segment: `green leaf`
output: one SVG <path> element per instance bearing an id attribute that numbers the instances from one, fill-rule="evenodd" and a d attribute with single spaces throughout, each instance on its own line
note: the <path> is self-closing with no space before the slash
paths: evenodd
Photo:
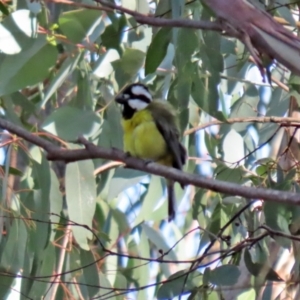
<path id="1" fill-rule="evenodd" d="M 146 57 L 145 66 L 145 75 L 147 75 L 155 72 L 157 68 L 165 57 L 170 40 L 171 34 L 170 36 L 171 30 L 170 28 L 161 28 L 156 34 L 153 39 L 148 49 Z"/>
<path id="2" fill-rule="evenodd" d="M 113 177 L 110 182 L 110 186 L 108 194 L 108 201 L 114 198 L 120 193 L 130 187 L 133 186 L 138 183 L 148 175 L 147 173 L 135 170 L 130 169 L 118 168 L 115 172 Z"/>
<path id="3" fill-rule="evenodd" d="M 12 55 L 0 54 L 0 62 L 1 66 L 0 73 L 0 96 L 10 93 L 42 81 L 49 75 L 49 69 L 54 66 L 57 56 L 57 52 L 56 48 L 49 44 L 47 44 L 45 36 L 38 36 L 38 38 L 32 40 L 31 47 L 18 54 Z"/>
<path id="4" fill-rule="evenodd" d="M 164 17 L 168 18 L 171 17 L 172 5 L 171 1 L 159 1 L 157 5 L 157 8 L 155 12 L 155 17 Z"/>
<path id="5" fill-rule="evenodd" d="M 210 219 L 210 223 L 207 229 L 207 230 L 215 235 L 218 234 L 219 230 L 227 223 L 229 219 L 227 213 L 226 213 L 224 205 L 218 203 L 215 208 Z M 213 239 L 213 236 L 210 236 L 211 239 Z"/>
<path id="6" fill-rule="evenodd" d="M 66 198 L 68 211 L 70 220 L 82 225 L 82 226 L 72 226 L 72 229 L 75 239 L 82 249 L 89 250 L 87 239 L 92 239 L 92 233 L 87 229 L 83 227 L 85 225 L 89 226 L 89 228 L 92 228 L 92 219 L 94 215 L 96 203 L 96 186 L 95 179 L 93 174 L 94 168 L 93 164 L 91 160 L 84 161 L 80 161 L 68 164 L 66 170 Z"/>
<path id="7" fill-rule="evenodd" d="M 233 285 L 237 283 L 240 275 L 240 271 L 237 266 L 227 264 L 229 265 L 224 265 L 216 268 L 212 270 L 210 270 L 209 275 L 209 281 L 213 284 L 220 286 L 229 286 Z"/>
<path id="8" fill-rule="evenodd" d="M 46 249 L 43 249 L 41 261 L 40 259 L 35 275 L 43 277 L 44 276 L 49 276 L 49 275 L 53 270 L 53 265 L 57 264 L 55 252 L 55 248 L 50 242 Z M 44 296 L 48 286 L 49 286 L 47 280 L 43 281 L 34 280 L 32 286 L 28 295 L 30 297 L 33 299 L 40 299 Z"/>
<path id="9" fill-rule="evenodd" d="M 119 272 L 116 274 L 116 278 L 113 286 L 117 289 L 126 289 L 128 285 L 128 284 L 127 280 L 125 276 Z M 124 300 L 124 296 L 122 295 L 120 295 L 116 297 L 116 300 Z"/>
<path id="10" fill-rule="evenodd" d="M 245 264 L 248 270 L 252 275 L 257 276 L 258 276 L 259 273 L 261 269 L 262 265 L 260 264 L 254 263 L 252 260 L 251 255 L 248 249 L 245 249 L 244 254 L 244 258 Z"/>
<path id="11" fill-rule="evenodd" d="M 60 215 L 62 211 L 63 207 L 63 197 L 61 192 L 60 191 L 60 185 L 58 179 L 56 175 L 52 169 L 50 169 L 50 180 L 51 182 L 49 195 L 50 207 L 50 211 L 51 213 L 50 218 L 51 222 L 59 223 L 60 219 Z M 57 224 L 51 224 L 51 229 L 52 227 L 50 241 L 54 242 L 55 234 L 55 229 L 57 228 Z"/>
<path id="12" fill-rule="evenodd" d="M 66 59 L 61 66 L 59 70 L 51 80 L 49 85 L 47 88 L 43 98 L 40 104 L 40 108 L 44 108 L 44 107 L 48 101 L 53 95 L 53 94 L 57 92 L 58 88 L 63 84 L 68 76 L 70 76 L 74 70 L 78 65 L 79 60 L 82 58 L 82 53 L 67 58 Z"/>
<path id="13" fill-rule="evenodd" d="M 262 263 L 254 263 L 252 260 L 251 255 L 248 249 L 245 249 L 244 254 L 244 258 L 245 264 L 248 270 L 252 275 L 256 277 L 260 276 L 264 276 L 266 280 L 275 281 L 282 281 L 282 280 L 279 276 L 268 264 L 268 262 Z"/>
<path id="14" fill-rule="evenodd" d="M 4 250 L 1 257 L 1 267 L 5 268 L 7 272 L 15 273 L 19 272 L 19 270 L 23 268 L 24 258 L 24 253 L 27 245 L 27 232 L 26 227 L 23 221 L 19 219 L 12 219 L 13 221 L 9 230 L 8 235 L 7 241 L 4 247 Z M 3 288 L 1 287 L 0 291 Z"/>
<path id="15" fill-rule="evenodd" d="M 151 178 L 146 195 L 142 201 L 142 207 L 140 212 L 135 220 L 134 224 L 137 225 L 144 221 L 149 220 L 161 220 L 162 218 L 161 213 L 159 213 L 160 209 L 159 207 L 156 211 L 155 209 L 158 203 L 163 195 L 163 191 L 160 177 L 151 175 Z M 164 215 L 162 216 L 166 217 L 167 215 L 167 204 L 168 206 L 167 199 L 164 202 L 163 207 L 163 211 Z"/>
<path id="16" fill-rule="evenodd" d="M 21 93 L 20 92 L 16 92 L 12 94 L 11 95 L 11 100 L 12 100 L 14 105 L 19 106 L 22 108 L 24 115 L 28 115 L 35 114 L 36 108 L 33 102 L 31 101 Z"/>
<path id="17" fill-rule="evenodd" d="M 193 64 L 184 60 L 185 61 L 183 66 L 179 66 L 180 70 L 178 72 L 178 79 L 175 92 L 175 99 L 170 99 L 171 103 L 180 111 L 180 116 L 179 114 L 181 124 L 181 128 L 185 129 L 187 125 L 189 116 L 189 112 L 187 108 L 188 108 L 190 100 L 190 99 L 186 96 L 191 94 L 192 79 L 190 75 L 194 68 Z"/>
<path id="18" fill-rule="evenodd" d="M 93 136 L 97 132 L 98 132 L 101 126 L 101 120 L 99 115 L 92 111 L 83 111 L 77 108 L 73 107 L 69 107 L 65 106 L 67 107 L 62 107 L 54 111 L 50 116 L 46 118 L 42 125 L 42 128 L 47 131 L 62 138 L 63 140 L 73 141 L 77 140 L 79 136 L 83 135 L 87 138 Z"/>
<path id="19" fill-rule="evenodd" d="M 177 257 L 173 249 L 170 252 L 170 246 L 172 245 L 168 245 L 167 242 L 160 232 L 151 227 L 146 224 L 143 224 L 142 227 L 149 239 L 156 247 L 156 248 L 164 253 L 167 253 L 168 251 L 168 255 L 164 256 L 164 258 L 170 260 L 177 260 Z"/>
<path id="20" fill-rule="evenodd" d="M 70 103 L 72 106 L 82 110 L 93 110 L 95 109 L 95 105 L 92 93 L 91 83 L 89 73 L 90 75 L 89 65 L 87 61 L 83 59 L 82 59 L 79 66 L 80 68 L 75 71 L 73 75 L 77 77 L 77 93 L 76 97 L 74 97 Z"/>
<path id="21" fill-rule="evenodd" d="M 18 169 L 11 167 L 9 167 L 8 172 L 10 174 L 16 176 L 23 176 L 23 173 Z M 5 165 L 0 165 L 0 167 L 1 169 L 5 169 Z"/>
<path id="22" fill-rule="evenodd" d="M 144 63 L 145 55 L 142 51 L 134 49 L 127 48 L 124 53 L 121 59 L 112 62 L 113 67 L 116 73 L 115 76 L 117 81 L 120 88 L 124 86 L 125 84 L 129 82 L 135 77 L 142 67 Z"/>
<path id="23" fill-rule="evenodd" d="M 249 117 L 253 116 L 253 117 L 257 116 L 257 111 L 253 108 L 257 107 L 259 101 L 259 97 L 258 92 L 255 86 L 248 84 L 250 85 L 246 85 L 246 89 L 245 92 L 241 98 L 233 104 L 231 111 L 230 118 L 238 118 Z M 245 131 L 250 124 L 251 123 L 237 123 L 233 125 L 232 124 L 232 128 L 239 132 Z"/>
<path id="24" fill-rule="evenodd" d="M 195 30 L 191 29 L 184 28 L 180 28 L 178 31 L 177 44 L 176 55 L 181 61 L 182 59 L 182 66 L 184 65 L 184 61 L 187 62 L 187 60 L 191 60 L 192 56 L 199 47 L 199 38 L 197 35 Z"/>
<path id="25" fill-rule="evenodd" d="M 288 206 L 287 205 L 271 202 L 267 202 L 265 203 L 264 204 L 264 209 L 266 225 L 273 229 L 273 230 L 282 232 L 286 234 L 290 234 L 289 227 L 291 217 L 292 213 Z M 291 246 L 291 240 L 288 238 L 277 236 L 273 236 L 277 243 L 278 243 L 283 247 L 289 249 Z"/>
<path id="26" fill-rule="evenodd" d="M 144 264 L 138 268 L 139 275 L 138 282 L 139 286 L 146 286 L 148 283 L 150 279 L 150 273 L 151 269 L 149 264 Z M 142 230 L 140 238 L 139 249 L 140 253 L 138 254 L 142 257 L 150 257 L 150 244 L 148 239 L 144 231 L 145 230 Z M 145 289 L 138 291 L 138 295 L 137 299 L 142 300 L 147 299 L 148 293 L 149 292 Z"/>
<path id="27" fill-rule="evenodd" d="M 298 98 L 299 96 L 298 92 L 294 91 L 292 91 L 288 93 L 277 87 L 276 89 L 275 87 L 272 93 L 272 102 L 268 107 L 266 114 L 268 116 L 282 116 L 282 112 L 287 110 L 289 107 L 289 101 L 286 100 L 290 99 L 290 95 L 291 96 Z"/>
<path id="28" fill-rule="evenodd" d="M 202 65 L 203 70 L 208 70 L 212 73 L 214 73 L 218 74 L 219 72 L 223 72 L 224 67 L 223 58 L 223 57 L 218 49 L 221 46 L 217 45 L 220 43 L 220 35 L 212 32 L 206 31 L 205 34 L 206 44 L 201 43 L 200 46 L 199 54 L 202 61 Z"/>
<path id="29" fill-rule="evenodd" d="M 19 53 L 25 49 L 31 47 L 35 37 L 37 29 L 37 21 L 35 15 L 31 14 L 29 10 L 22 9 L 14 12 L 6 18 L 4 20 L 0 25 L 0 38 L 2 42 L 0 45 L 0 51 L 4 53 L 10 55 Z M 8 9 L 6 7 L 1 1 L 1 7 L 4 11 Z M 8 10 L 6 14 L 9 14 Z"/>
<path id="30" fill-rule="evenodd" d="M 111 215 L 114 219 L 118 228 L 119 232 L 123 233 L 128 232 L 131 230 L 131 226 L 129 225 L 128 220 L 125 214 L 118 209 L 112 209 L 111 211 Z"/>
<path id="31" fill-rule="evenodd" d="M 83 270 L 83 274 L 84 280 L 87 285 L 86 287 L 87 287 L 89 298 L 91 298 L 96 295 L 99 290 L 100 283 L 99 279 L 99 275 L 97 267 L 97 264 L 95 263 L 95 259 L 92 252 L 81 249 L 80 252 L 81 265 L 84 266 Z"/>
<path id="32" fill-rule="evenodd" d="M 61 14 L 58 21 L 60 29 L 67 38 L 71 41 L 75 43 L 79 43 L 85 38 L 91 42 L 90 39 L 90 34 L 93 33 L 89 31 L 94 23 L 101 17 L 101 15 L 98 10 L 80 9 L 81 10 L 76 10 L 64 12 Z"/>
<path id="33" fill-rule="evenodd" d="M 3 269 L 3 267 L 0 267 L 0 280 L 1 284 L 0 293 L 0 299 L 7 299 L 8 295 L 11 294 L 14 279 L 14 274 L 10 273 L 9 275 L 6 275 L 6 270 Z M 18 294 L 17 298 L 19 296 Z M 3 272 L 3 276 L 2 274 Z"/>
<path id="34" fill-rule="evenodd" d="M 50 173 L 50 168 L 49 161 L 45 157 L 44 153 L 36 146 L 31 148 L 31 154 L 34 159 L 32 159 L 32 163 L 33 167 L 32 170 L 34 177 L 33 204 L 33 209 L 32 218 L 40 220 L 45 222 L 39 226 L 35 226 L 31 227 L 30 242 L 32 249 L 36 254 L 38 258 L 47 245 L 49 241 L 50 229 L 49 219 L 50 207 L 50 198 L 49 198 L 51 182 Z"/>
<path id="35" fill-rule="evenodd" d="M 107 297 L 108 292 L 110 294 L 109 298 L 113 300 L 115 299 L 114 296 L 114 294 L 110 292 L 113 290 L 113 289 L 107 277 L 101 272 L 99 274 L 100 279 L 99 282 L 101 283 L 101 287 L 97 295 L 99 299 L 106 297 Z M 103 296 L 104 297 L 99 297 L 99 296 Z"/>
<path id="36" fill-rule="evenodd" d="M 219 94 L 217 88 L 220 82 L 220 75 L 215 72 L 209 76 L 206 74 L 200 74 L 196 70 L 192 76 L 192 82 L 191 95 L 200 108 L 212 116 L 213 116 L 219 120 L 223 121 L 227 120 L 222 112 L 218 111 L 219 103 L 218 98 L 219 100 Z"/>
<path id="37" fill-rule="evenodd" d="M 120 18 L 115 18 L 112 20 L 112 24 L 108 25 L 105 29 L 105 30 L 101 36 L 102 41 L 102 45 L 108 49 L 115 49 L 120 53 L 122 52 L 120 48 L 120 44 L 121 40 L 123 37 L 125 27 L 127 23 L 126 18 L 123 14 Z"/>
<path id="38" fill-rule="evenodd" d="M 162 286 L 158 289 L 157 298 L 162 300 L 169 299 L 173 299 L 184 292 L 188 292 L 195 288 L 196 287 L 201 285 L 201 282 L 202 276 L 199 272 L 195 271 L 191 273 L 190 270 L 186 269 L 188 270 L 183 270 L 171 275 Z"/>
<path id="39" fill-rule="evenodd" d="M 4 15 L 8 16 L 9 15 L 9 11 L 7 7 L 7 5 L 3 4 L 5 3 L 0 2 L 0 10 Z"/>
<path id="40" fill-rule="evenodd" d="M 119 107 L 115 105 L 110 105 L 106 110 L 106 112 L 104 122 L 102 127 L 102 131 L 99 137 L 99 141 L 98 146 L 110 147 L 108 148 L 113 147 L 121 149 L 123 149 L 123 129 L 121 125 L 121 115 Z"/>
<path id="41" fill-rule="evenodd" d="M 247 176 L 247 173 L 243 167 L 230 168 L 222 164 L 219 164 L 215 170 L 216 178 L 216 179 L 240 184 L 244 183 L 248 180 L 246 174 Z"/>
<path id="42" fill-rule="evenodd" d="M 256 294 L 254 289 L 252 288 L 250 289 L 245 290 L 247 291 L 243 291 L 238 295 L 237 300 L 251 300 L 256 298 Z"/>

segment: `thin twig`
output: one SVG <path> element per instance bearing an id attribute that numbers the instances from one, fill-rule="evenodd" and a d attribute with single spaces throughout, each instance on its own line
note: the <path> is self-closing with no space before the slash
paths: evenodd
<path id="1" fill-rule="evenodd" d="M 59 258 L 58 266 L 57 267 L 56 274 L 54 274 L 53 279 L 51 282 L 54 281 L 60 282 L 61 275 L 63 266 L 65 260 L 65 256 L 68 242 L 70 241 L 72 235 L 71 228 L 70 224 L 66 225 L 65 234 L 61 248 L 61 252 Z M 52 294 L 50 300 L 54 300 L 56 299 L 56 295 L 59 284 L 60 283 L 54 283 L 54 284 L 52 287 Z"/>
<path id="2" fill-rule="evenodd" d="M 299 126 L 300 124 L 300 119 L 296 118 L 288 117 L 277 117 L 272 116 L 268 117 L 252 117 L 234 118 L 230 118 L 225 121 L 215 120 L 205 123 L 187 130 L 184 133 L 184 135 L 188 135 L 200 130 L 203 129 L 213 126 L 218 125 L 224 124 L 245 123 L 276 123 L 281 125 L 282 126 Z"/>

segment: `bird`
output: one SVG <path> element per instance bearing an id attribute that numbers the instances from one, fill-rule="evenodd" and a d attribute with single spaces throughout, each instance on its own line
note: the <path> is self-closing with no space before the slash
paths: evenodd
<path id="1" fill-rule="evenodd" d="M 122 119 L 124 151 L 131 156 L 155 162 L 162 165 L 175 168 L 181 170 L 185 164 L 187 155 L 186 150 L 180 141 L 180 132 L 176 113 L 172 105 L 166 101 L 154 100 L 147 86 L 141 83 L 134 83 L 127 86 L 116 96 L 115 101 L 122 106 Z M 168 196 L 168 218 L 169 222 L 175 218 L 175 206 L 174 181 L 170 180 L 166 180 Z M 184 184 L 180 186 L 184 189 Z"/>

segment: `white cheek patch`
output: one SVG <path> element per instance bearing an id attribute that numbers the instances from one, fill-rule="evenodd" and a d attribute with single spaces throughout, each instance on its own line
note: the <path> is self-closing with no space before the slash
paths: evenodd
<path id="1" fill-rule="evenodd" d="M 132 100 L 128 100 L 128 104 L 131 108 L 136 110 L 139 111 L 145 109 L 148 105 L 149 104 L 139 99 L 130 99 Z"/>
<path id="2" fill-rule="evenodd" d="M 142 95 L 149 99 L 151 102 L 152 100 L 152 96 L 143 86 L 135 85 L 137 86 L 133 86 L 131 92 L 136 95 L 139 96 L 137 95 Z"/>

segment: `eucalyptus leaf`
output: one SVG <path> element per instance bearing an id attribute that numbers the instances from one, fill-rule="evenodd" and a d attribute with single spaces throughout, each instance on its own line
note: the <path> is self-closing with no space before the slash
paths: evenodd
<path id="1" fill-rule="evenodd" d="M 134 78 L 142 67 L 144 63 L 145 55 L 142 51 L 134 49 L 127 48 L 124 53 L 121 59 L 112 62 L 112 65 L 116 73 L 116 79 L 118 83 L 119 87 L 122 87 L 128 82 Z"/>
<path id="2" fill-rule="evenodd" d="M 95 259 L 92 253 L 92 252 L 81 249 L 80 254 L 81 262 L 83 266 L 89 266 L 84 268 L 83 269 L 83 274 L 85 283 L 87 284 L 88 294 L 90 298 L 97 294 L 98 290 L 99 292 L 99 288 L 100 280 L 98 270 L 96 264 L 92 263 L 96 260 Z"/>
<path id="3" fill-rule="evenodd" d="M 94 215 L 96 202 L 96 185 L 93 173 L 94 169 L 92 161 L 79 161 L 67 165 L 66 172 L 66 198 L 69 216 L 71 221 L 79 225 L 73 225 L 72 229 L 75 239 L 82 249 L 89 250 L 88 242 L 87 240 L 92 238 L 92 233 L 87 229 L 84 226 L 92 227 L 92 219 Z"/>
<path id="4" fill-rule="evenodd" d="M 154 73 L 166 55 L 169 42 L 170 42 L 170 38 L 171 30 L 170 28 L 162 28 L 157 32 L 152 41 L 148 49 L 145 64 L 145 75 L 147 75 L 151 73 Z"/>
<path id="5" fill-rule="evenodd" d="M 163 252 L 164 253 L 169 253 L 165 256 L 163 256 L 167 259 L 176 260 L 176 255 L 172 249 L 170 252 L 170 247 L 164 239 L 161 234 L 161 233 L 145 224 L 143 224 L 142 228 L 149 239 L 157 248 L 159 250 Z"/>
<path id="6" fill-rule="evenodd" d="M 60 15 L 58 22 L 60 28 L 65 36 L 70 40 L 75 43 L 79 43 L 85 38 L 90 40 L 89 30 L 92 26 L 100 17 L 99 11 L 95 10 L 85 9 L 79 9 L 81 10 L 76 10 L 64 12 Z"/>
<path id="7" fill-rule="evenodd" d="M 220 286 L 231 286 L 237 283 L 240 275 L 240 271 L 237 266 L 228 264 L 228 265 L 221 266 L 214 269 L 210 271 L 209 276 L 209 281 L 213 284 Z"/>
<path id="8" fill-rule="evenodd" d="M 180 295 L 182 292 L 186 292 L 190 291 L 198 285 L 201 278 L 201 274 L 197 272 L 192 272 L 194 273 L 189 274 L 188 270 L 184 270 L 182 271 L 177 272 L 169 277 L 163 285 L 159 288 L 158 293 L 158 299 L 170 299 Z"/>
<path id="9" fill-rule="evenodd" d="M 49 69 L 54 66 L 58 54 L 56 48 L 49 44 L 47 42 L 44 36 L 38 36 L 38 38 L 32 39 L 30 48 L 28 47 L 20 53 L 12 55 L 6 55 L 0 52 L 0 61 L 1 65 L 0 74 L 0 95 L 3 95 L 14 92 L 22 88 L 35 84 L 49 76 Z"/>
<path id="10" fill-rule="evenodd" d="M 121 192 L 130 187 L 140 182 L 147 174 L 143 172 L 135 170 L 120 168 L 122 169 L 117 169 L 113 176 L 113 177 L 110 182 L 110 186 L 108 194 L 108 198 L 109 200 L 114 198 L 115 197 Z"/>
<path id="11" fill-rule="evenodd" d="M 62 107 L 53 112 L 48 118 L 47 117 L 42 125 L 43 129 L 66 140 L 73 141 L 77 140 L 79 136 L 84 136 L 87 138 L 95 134 L 100 129 L 101 123 L 100 117 L 95 113 L 91 111 L 83 111 L 77 108 L 73 107 Z"/>
<path id="12" fill-rule="evenodd" d="M 37 21 L 35 16 L 31 14 L 29 10 L 22 9 L 14 12 L 7 17 L 0 25 L 0 39 L 3 41 L 0 45 L 0 49 L 2 53 L 11 55 L 19 53 L 27 48 L 31 47 L 33 43 L 37 33 Z M 2 9 L 5 13 L 6 6 L 2 5 Z"/>

